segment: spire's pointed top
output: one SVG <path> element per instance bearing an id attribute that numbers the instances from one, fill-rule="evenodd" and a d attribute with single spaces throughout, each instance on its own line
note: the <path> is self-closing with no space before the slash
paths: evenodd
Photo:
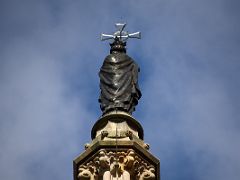
<path id="1" fill-rule="evenodd" d="M 135 38 L 139 39 L 141 38 L 141 34 L 140 32 L 130 33 L 130 34 L 126 31 L 124 31 L 125 28 L 127 24 L 125 23 L 116 23 L 115 25 L 117 29 L 117 31 L 111 35 L 107 34 L 101 34 L 101 40 L 103 41 L 112 39 L 115 40 L 117 39 L 122 42 L 126 42 L 128 38 Z"/>

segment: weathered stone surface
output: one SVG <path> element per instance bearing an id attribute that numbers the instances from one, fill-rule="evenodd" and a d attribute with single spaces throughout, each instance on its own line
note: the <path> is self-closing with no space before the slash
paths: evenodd
<path id="1" fill-rule="evenodd" d="M 76 158 L 73 163 L 74 167 L 74 180 L 80 180 L 84 179 L 93 180 L 112 180 L 116 179 L 121 180 L 146 180 L 144 179 L 153 180 L 153 179 L 160 180 L 160 161 L 149 152 L 149 145 L 143 142 L 143 130 L 141 125 L 130 115 L 124 112 L 113 111 L 105 115 L 96 122 L 92 129 L 92 142 L 85 145 L 85 152 Z"/>
<path id="2" fill-rule="evenodd" d="M 141 139 L 143 139 L 144 133 L 141 124 L 130 115 L 122 111 L 112 111 L 112 112 L 105 115 L 100 118 L 94 125 L 92 129 L 92 139 L 93 139 L 101 135 L 104 140 L 111 140 L 117 138 L 120 140 L 130 140 L 132 134 Z"/>
<path id="3" fill-rule="evenodd" d="M 106 180 L 111 179 L 138 180 L 142 180 L 146 179 L 153 180 L 153 179 L 160 180 L 160 164 L 159 160 L 152 156 L 144 146 L 144 142 L 139 139 L 135 137 L 135 140 L 121 141 L 103 141 L 99 140 L 93 141 L 91 145 L 87 148 L 85 152 L 79 156 L 74 160 L 74 180 L 80 180 L 89 178 L 89 180 L 96 179 L 101 179 Z"/>

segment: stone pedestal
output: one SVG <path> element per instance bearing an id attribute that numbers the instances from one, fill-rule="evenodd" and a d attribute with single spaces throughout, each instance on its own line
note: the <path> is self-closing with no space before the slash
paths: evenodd
<path id="1" fill-rule="evenodd" d="M 142 180 L 146 179 L 151 180 L 160 180 L 160 161 L 157 159 L 148 151 L 149 145 L 144 143 L 143 138 L 143 130 L 140 124 L 131 116 L 123 112 L 112 112 L 100 118 L 95 124 L 92 129 L 92 133 L 91 133 L 93 141 L 89 144 L 85 144 L 85 151 L 73 161 L 74 175 L 74 180 L 138 180 Z"/>

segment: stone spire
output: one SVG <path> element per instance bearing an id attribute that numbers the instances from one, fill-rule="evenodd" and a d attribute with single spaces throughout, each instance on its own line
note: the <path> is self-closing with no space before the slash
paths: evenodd
<path id="1" fill-rule="evenodd" d="M 94 125 L 91 132 L 92 142 L 85 145 L 85 151 L 73 161 L 74 175 L 74 180 L 156 180 L 160 180 L 160 161 L 149 152 L 149 145 L 143 142 L 144 132 L 141 125 L 131 114 L 134 110 L 141 96 L 140 90 L 138 86 L 138 76 L 139 68 L 133 59 L 126 55 L 126 40 L 129 38 L 140 38 L 140 32 L 129 34 L 124 30 L 126 24 L 118 23 L 115 26 L 119 29 L 112 35 L 102 34 L 102 40 L 112 39 L 110 54 L 105 59 L 99 73 L 101 93 L 99 99 L 101 109 L 103 113 Z"/>

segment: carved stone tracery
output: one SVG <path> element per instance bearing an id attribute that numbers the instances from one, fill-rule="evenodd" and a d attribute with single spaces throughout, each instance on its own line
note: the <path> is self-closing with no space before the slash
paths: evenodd
<path id="1" fill-rule="evenodd" d="M 128 180 L 132 179 L 143 180 L 152 180 L 156 179 L 155 176 L 155 168 L 147 162 L 140 157 L 133 149 L 131 149 L 124 151 L 108 151 L 104 149 L 98 151 L 98 153 L 87 162 L 79 166 L 78 171 L 78 180 L 93 180 L 97 179 L 110 180 L 116 180 L 114 179 L 123 180 Z"/>

